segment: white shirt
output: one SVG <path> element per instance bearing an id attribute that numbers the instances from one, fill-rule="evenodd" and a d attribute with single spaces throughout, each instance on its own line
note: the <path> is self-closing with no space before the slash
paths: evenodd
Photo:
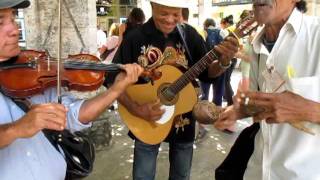
<path id="1" fill-rule="evenodd" d="M 108 50 L 113 49 L 113 51 L 107 56 L 105 60 L 103 60 L 103 63 L 108 64 L 112 62 L 110 61 L 112 61 L 115 54 L 118 48 L 119 38 L 118 36 L 109 36 L 106 41 L 105 46 L 106 46 Z"/>
<path id="2" fill-rule="evenodd" d="M 0 180 L 64 180 L 66 171 L 66 164 L 63 157 L 51 144 L 41 131 L 34 136 L 30 138 L 17 139 L 7 147 L 0 149 Z M 79 130 L 88 127 L 92 124 L 83 125 L 78 120 L 78 116 L 80 107 L 83 101 L 75 98 L 70 94 L 64 94 L 62 97 L 62 102 L 68 108 L 67 119 L 68 117 L 67 126 L 73 131 Z M 0 93 L 0 124 L 6 124 L 11 123 L 17 120 L 25 114 L 11 99 Z M 38 95 L 31 98 L 30 102 L 36 104 L 55 101 L 56 97 L 56 92 L 55 88 L 47 90 L 43 95 Z"/>
<path id="3" fill-rule="evenodd" d="M 98 48 L 101 48 L 106 42 L 107 37 L 105 32 L 103 30 L 99 29 L 97 31 L 97 44 Z"/>
<path id="4" fill-rule="evenodd" d="M 273 66 L 282 78 L 287 82 L 280 91 L 289 90 L 314 101 L 320 102 L 320 41 L 320 19 L 316 17 L 309 17 L 301 13 L 295 9 L 286 23 L 281 30 L 278 38 L 270 54 L 261 42 L 263 30 L 257 35 L 253 42 L 253 46 L 255 54 L 255 59 L 252 63 L 250 72 L 251 88 L 256 90 L 259 85 L 260 91 L 267 92 L 268 84 L 262 76 L 262 72 L 268 67 Z M 320 175 L 319 167 L 320 163 L 320 133 L 318 124 L 307 124 L 318 134 L 315 136 L 310 135 L 294 128 L 288 124 L 268 124 L 263 121 L 260 124 L 260 129 L 255 138 L 255 149 L 249 161 L 244 180 L 320 180 Z M 294 71 L 294 76 L 290 77 L 288 70 Z M 258 54 L 260 54 L 260 61 L 258 58 Z"/>

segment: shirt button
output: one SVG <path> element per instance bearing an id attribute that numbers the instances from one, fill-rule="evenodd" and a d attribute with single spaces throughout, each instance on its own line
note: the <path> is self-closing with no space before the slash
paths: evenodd
<path id="1" fill-rule="evenodd" d="M 31 152 L 27 151 L 29 152 L 26 153 L 29 158 L 31 156 Z"/>

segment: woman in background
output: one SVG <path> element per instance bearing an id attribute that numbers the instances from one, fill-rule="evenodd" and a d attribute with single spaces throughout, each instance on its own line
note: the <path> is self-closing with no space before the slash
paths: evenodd
<path id="1" fill-rule="evenodd" d="M 130 13 L 127 19 L 126 23 L 121 24 L 119 27 L 119 45 L 120 45 L 124 36 L 131 30 L 135 28 L 140 26 L 141 25 L 145 22 L 145 15 L 141 8 L 133 8 Z"/>
<path id="2" fill-rule="evenodd" d="M 110 27 L 109 31 L 109 35 L 106 40 L 106 43 L 101 47 L 101 51 L 103 52 L 100 57 L 102 62 L 106 64 L 110 64 L 111 63 L 114 56 L 118 48 L 119 36 L 119 24 L 117 23 L 113 23 Z"/>

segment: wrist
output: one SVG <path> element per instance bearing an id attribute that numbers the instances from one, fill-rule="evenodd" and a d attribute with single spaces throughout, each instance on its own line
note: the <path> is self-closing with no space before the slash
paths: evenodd
<path id="1" fill-rule="evenodd" d="M 0 125 L 0 133 L 1 137 L 5 137 L 0 140 L 0 149 L 9 145 L 17 139 L 19 138 L 18 134 L 17 134 L 18 132 L 15 127 L 14 124 L 15 123 L 12 123 L 8 124 Z"/>
<path id="2" fill-rule="evenodd" d="M 224 70 L 229 68 L 231 65 L 231 63 L 230 60 L 228 64 L 226 64 L 221 63 L 221 62 L 220 60 L 219 63 L 218 63 L 220 68 Z"/>
<path id="3" fill-rule="evenodd" d="M 9 125 L 8 130 L 8 135 L 14 139 L 22 138 L 24 137 L 23 132 L 20 127 L 20 120 L 19 120 L 17 121 L 16 121 Z"/>
<path id="4" fill-rule="evenodd" d="M 310 102 L 313 103 L 309 105 L 312 105 L 309 107 L 313 107 L 312 109 L 314 110 L 310 111 L 313 113 L 309 114 L 312 116 L 308 118 L 312 119 L 310 120 L 313 122 L 320 124 L 320 104 L 315 102 Z"/>

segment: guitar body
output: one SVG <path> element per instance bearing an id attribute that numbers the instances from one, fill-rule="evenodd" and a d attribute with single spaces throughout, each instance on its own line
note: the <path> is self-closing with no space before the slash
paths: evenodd
<path id="1" fill-rule="evenodd" d="M 172 127 L 175 116 L 191 111 L 193 107 L 197 101 L 197 94 L 195 89 L 191 83 L 190 83 L 182 89 L 177 96 L 175 102 L 171 105 L 167 105 L 165 109 L 169 108 L 168 109 L 159 122 L 151 122 L 135 116 L 130 113 L 123 105 L 119 104 L 119 109 L 118 109 L 120 116 L 124 122 L 130 130 L 138 139 L 147 144 L 157 144 L 161 142 L 166 138 L 170 131 Z M 134 85 L 128 87 L 127 92 L 131 99 L 135 101 L 140 104 L 155 101 L 160 98 L 158 94 L 160 88 L 165 84 L 171 84 L 184 74 L 180 70 L 173 66 L 167 65 L 163 65 L 157 69 L 162 72 L 162 77 L 154 82 L 154 85 L 151 85 L 151 83 Z"/>

